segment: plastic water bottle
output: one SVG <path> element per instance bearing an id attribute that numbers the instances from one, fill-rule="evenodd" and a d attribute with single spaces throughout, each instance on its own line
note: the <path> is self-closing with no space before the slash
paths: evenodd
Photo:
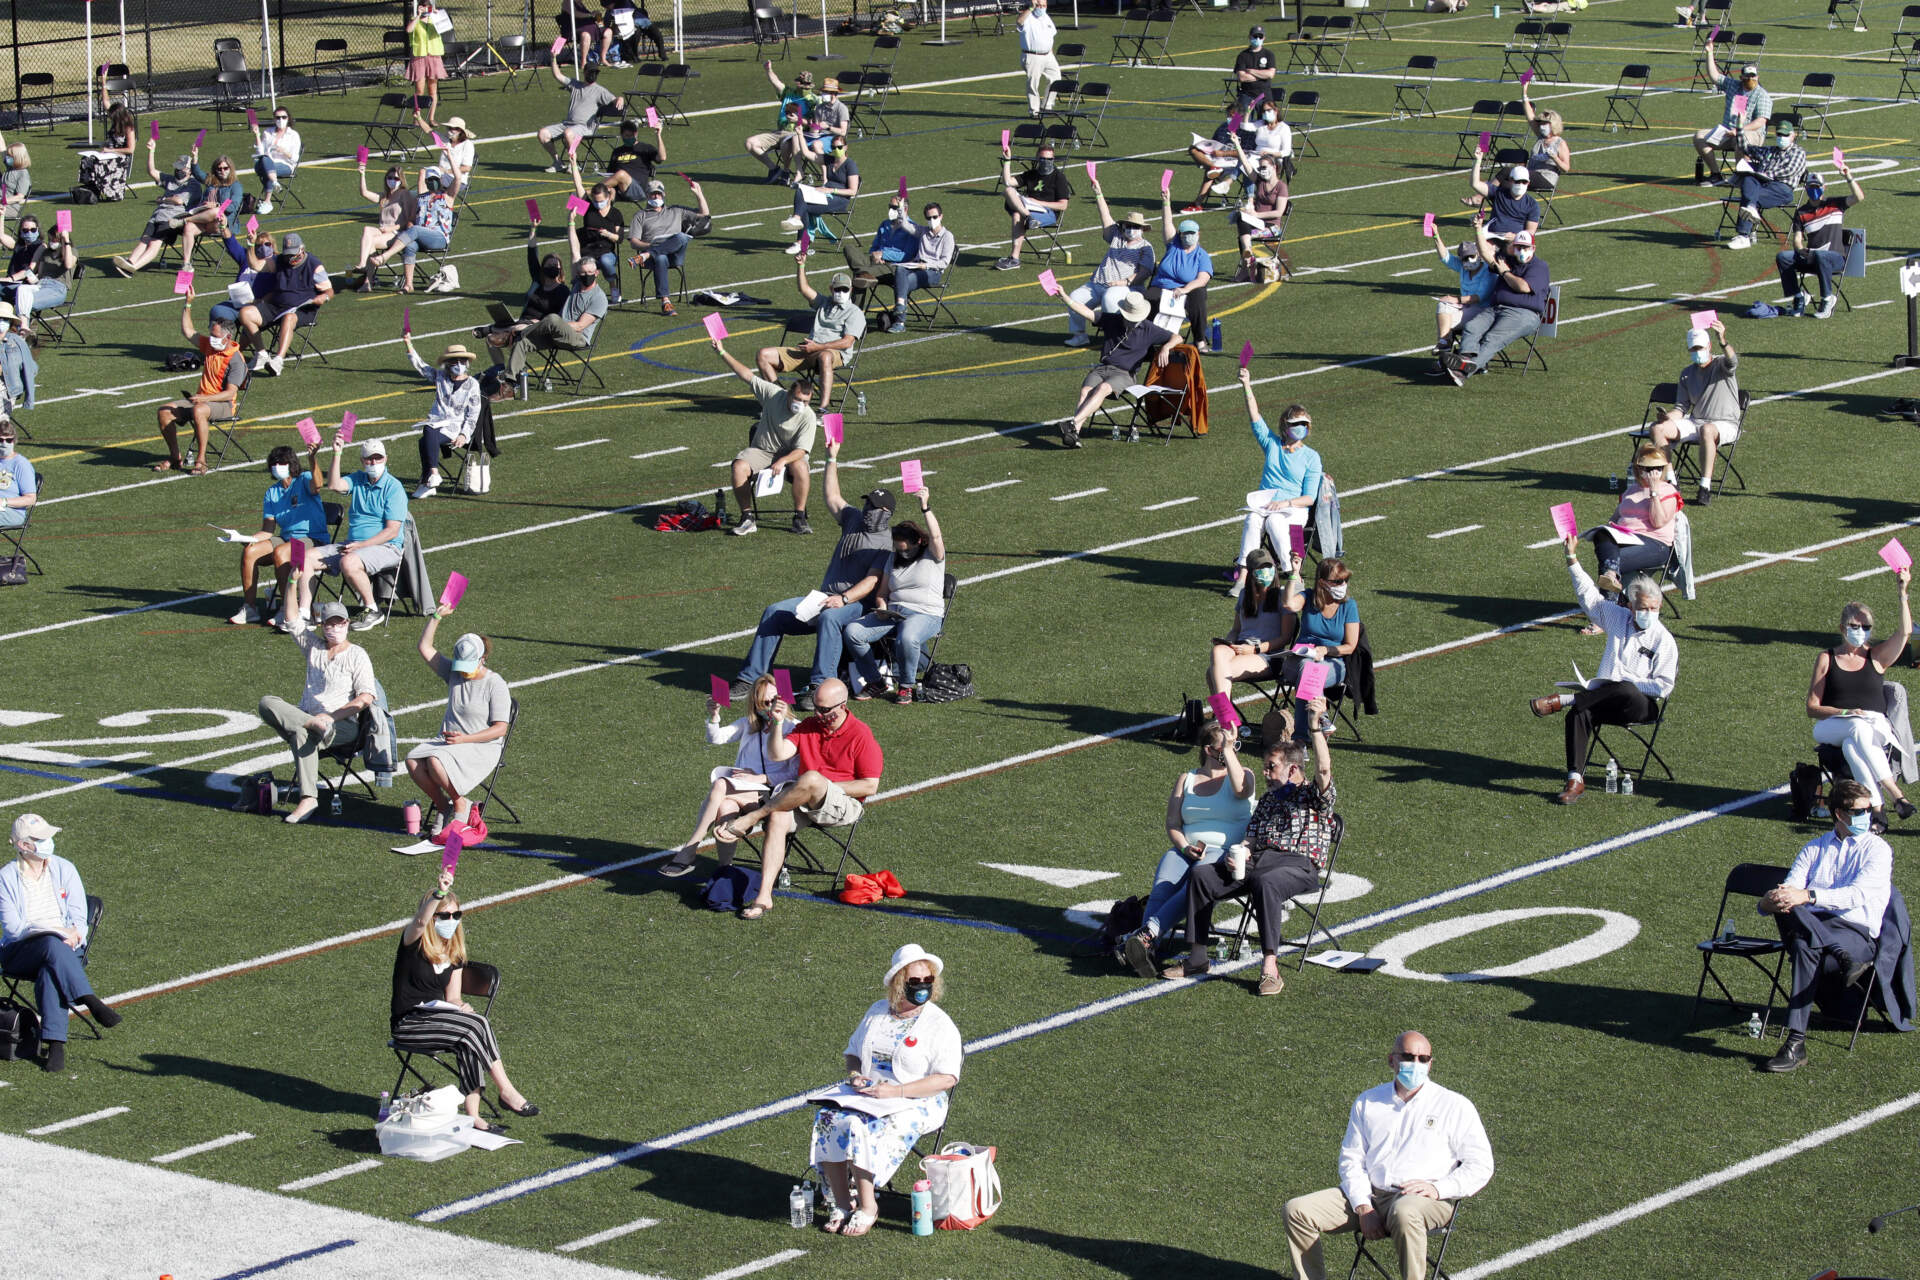
<path id="1" fill-rule="evenodd" d="M 856 411 L 857 416 L 867 416 L 867 399 L 864 390 L 856 389 L 855 395 Z"/>
<path id="2" fill-rule="evenodd" d="M 932 1234 L 930 1181 L 923 1178 L 912 1185 L 910 1196 L 910 1204 L 912 1233 L 917 1236 L 928 1236 Z"/>
<path id="3" fill-rule="evenodd" d="M 1608 487 L 1610 492 L 1618 491 L 1619 485 L 1617 471 L 1612 471 L 1609 476 L 1609 483 Z"/>
<path id="4" fill-rule="evenodd" d="M 1621 775 L 1620 795 L 1629 796 L 1634 794 L 1634 779 L 1631 771 L 1626 771 Z"/>
<path id="5" fill-rule="evenodd" d="M 1747 1034 L 1754 1039 L 1760 1039 L 1763 1034 L 1763 1023 L 1760 1013 L 1756 1011 L 1751 1014 L 1747 1027 Z"/>
<path id="6" fill-rule="evenodd" d="M 389 1091 L 382 1091 L 380 1095 L 376 1115 L 378 1122 L 385 1122 L 389 1118 L 391 1111 L 391 1100 Z"/>
<path id="7" fill-rule="evenodd" d="M 1210 328 L 1210 347 L 1215 352 L 1219 352 L 1222 348 L 1222 327 L 1218 318 L 1212 320 Z"/>
<path id="8" fill-rule="evenodd" d="M 185 466 L 189 470 L 195 466 L 196 462 L 197 451 L 194 447 L 190 446 L 185 450 L 184 456 Z"/>
<path id="9" fill-rule="evenodd" d="M 1611 755 L 1608 759 L 1605 780 L 1605 791 L 1609 794 L 1617 794 L 1620 789 L 1620 772 L 1616 761 Z"/>
<path id="10" fill-rule="evenodd" d="M 1734 942 L 1737 936 L 1735 923 L 1730 919 L 1725 922 L 1721 940 L 1726 943 L 1730 943 Z"/>
<path id="11" fill-rule="evenodd" d="M 727 520 L 726 491 L 724 487 L 717 487 L 716 494 L 715 511 L 720 524 L 724 526 Z"/>
<path id="12" fill-rule="evenodd" d="M 342 813 L 342 800 L 339 788 L 335 788 L 330 791 L 329 807 L 331 815 L 337 816 Z"/>
<path id="13" fill-rule="evenodd" d="M 790 1192 L 789 1202 L 790 1212 L 790 1226 L 795 1229 L 804 1229 L 812 1225 L 814 1197 L 813 1188 L 806 1184 L 795 1184 Z"/>

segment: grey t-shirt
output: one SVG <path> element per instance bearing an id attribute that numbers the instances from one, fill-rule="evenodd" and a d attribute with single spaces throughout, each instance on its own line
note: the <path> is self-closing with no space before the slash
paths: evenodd
<path id="1" fill-rule="evenodd" d="M 830 594 L 846 592 L 870 574 L 884 579 L 892 554 L 890 519 L 884 510 L 875 510 L 872 522 L 867 521 L 867 513 L 861 505 L 849 504 L 842 509 L 838 518 L 842 532 L 821 583 L 821 590 Z M 879 526 L 869 529 L 869 523 Z"/>
<path id="2" fill-rule="evenodd" d="M 506 680 L 491 669 L 479 679 L 469 679 L 453 672 L 451 660 L 444 655 L 437 655 L 432 667 L 448 684 L 448 702 L 440 733 L 456 732 L 463 734 L 480 733 L 496 723 L 507 723 L 511 717 L 511 696 Z"/>
<path id="3" fill-rule="evenodd" d="M 810 337 L 814 343 L 828 343 L 851 337 L 857 339 L 864 334 L 866 323 L 864 312 L 850 300 L 843 304 L 836 304 L 830 292 L 820 294 L 814 305 L 814 314 Z"/>
<path id="4" fill-rule="evenodd" d="M 601 109 L 613 105 L 619 96 L 599 83 L 591 84 L 578 80 L 570 80 L 567 85 L 569 96 L 569 104 L 565 124 L 579 129 L 593 126 Z"/>
<path id="5" fill-rule="evenodd" d="M 590 341 L 598 324 L 608 311 L 608 296 L 596 283 L 594 287 L 584 291 L 576 290 L 570 294 L 563 310 L 563 318 L 570 322 L 577 321 L 584 316 L 590 316 L 594 322 L 581 331 L 582 338 Z"/>

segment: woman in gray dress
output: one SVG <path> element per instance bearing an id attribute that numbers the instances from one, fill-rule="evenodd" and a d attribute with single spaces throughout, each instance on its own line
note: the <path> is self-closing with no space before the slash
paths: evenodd
<path id="1" fill-rule="evenodd" d="M 418 648 L 421 657 L 448 686 L 447 709 L 439 736 L 415 747 L 406 758 L 407 771 L 433 805 L 425 834 L 436 838 L 450 825 L 458 829 L 467 847 L 483 842 L 486 832 L 484 821 L 466 795 L 483 783 L 498 762 L 509 725 L 512 701 L 506 681 L 487 666 L 490 643 L 479 634 L 467 633 L 455 643 L 451 657 L 438 653 L 434 643 L 439 620 L 452 611 L 440 605 L 429 615 Z"/>

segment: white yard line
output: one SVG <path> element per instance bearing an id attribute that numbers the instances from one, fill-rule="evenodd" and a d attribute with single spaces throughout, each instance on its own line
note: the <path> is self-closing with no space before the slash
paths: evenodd
<path id="1" fill-rule="evenodd" d="M 381 1167 L 382 1162 L 374 1159 L 366 1159 L 339 1168 L 282 1184 L 278 1187 L 278 1191 L 287 1192 L 305 1190 L 363 1172 Z"/>
<path id="2" fill-rule="evenodd" d="M 1646 289 L 1658 287 L 1658 282 L 1648 282 L 1619 288 L 1613 290 L 1617 293 L 1628 293 Z"/>
<path id="3" fill-rule="evenodd" d="M 667 456 L 689 451 L 689 446 L 677 446 L 671 448 L 661 449 L 629 456 L 634 460 L 643 460 L 663 456 Z"/>
<path id="4" fill-rule="evenodd" d="M 1889 566 L 1882 565 L 1859 572 L 1841 577 L 1841 581 L 1849 582 L 1856 581 L 1879 574 L 1889 572 Z"/>
<path id="5" fill-rule="evenodd" d="M 718 1272 L 704 1278 L 704 1280 L 738 1280 L 742 1277 L 758 1273 L 806 1255 L 806 1251 L 799 1249 L 789 1249 L 745 1264 Z"/>
<path id="6" fill-rule="evenodd" d="M 556 1251 L 564 1253 L 580 1251 L 657 1225 L 659 1219 L 642 1217 L 626 1224 L 608 1229 L 567 1243 L 556 1246 Z"/>
<path id="7" fill-rule="evenodd" d="M 1343 534 L 1345 530 L 1385 520 L 1388 516 L 1382 515 L 1373 515 L 1349 521 L 1343 521 L 1341 526 Z"/>
<path id="8" fill-rule="evenodd" d="M 610 442 L 610 438 L 598 438 L 554 447 L 554 451 L 565 451 L 603 444 Z"/>
<path id="9" fill-rule="evenodd" d="M 1200 500 L 1198 496 L 1189 496 L 1147 505 L 1139 508 L 1144 511 L 1156 511 L 1195 502 Z"/>
<path id="10" fill-rule="evenodd" d="M 1809 556 L 1793 556 L 1761 551 L 1748 550 L 1741 554 L 1745 557 L 1759 559 L 1775 559 L 1794 560 L 1806 563 L 1812 563 L 1817 562 L 1817 557 Z"/>
<path id="11" fill-rule="evenodd" d="M 1541 549 L 1562 544 L 1562 539 L 1557 537 L 1549 538 L 1533 543 L 1527 544 L 1527 549 L 1532 550 Z"/>
<path id="12" fill-rule="evenodd" d="M 1880 306 L 1892 304 L 1893 299 L 1882 299 L 1875 301 L 1859 304 L 1851 308 L 1855 311 L 1874 308 Z"/>
<path id="13" fill-rule="evenodd" d="M 1432 533 L 1425 536 L 1430 540 L 1438 540 L 1478 530 L 1484 527 L 1480 523 Z"/>
<path id="14" fill-rule="evenodd" d="M 151 1162 L 157 1164 L 170 1164 L 186 1158 L 253 1139 L 254 1135 L 248 1132 L 242 1131 L 204 1142 L 151 1158 Z"/>
<path id="15" fill-rule="evenodd" d="M 130 1108 L 126 1106 L 115 1106 L 24 1131 L 30 1136 L 44 1136 L 71 1129 L 128 1112 Z"/>
<path id="16" fill-rule="evenodd" d="M 1418 267 L 1392 273 L 1394 278 L 1398 278 L 1418 274 L 1423 274 L 1428 273 L 1431 269 L 1427 267 Z"/>
<path id="17" fill-rule="evenodd" d="M 1104 487 L 1099 487 L 1052 496 L 1051 500 L 1055 502 L 1063 502 L 1108 493 L 1108 489 Z"/>

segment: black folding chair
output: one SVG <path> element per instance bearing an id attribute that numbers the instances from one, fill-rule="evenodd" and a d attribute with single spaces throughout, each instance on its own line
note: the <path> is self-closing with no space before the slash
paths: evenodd
<path id="1" fill-rule="evenodd" d="M 850 131 L 858 138 L 864 138 L 872 134 L 892 135 L 892 129 L 884 118 L 888 95 L 897 92 L 891 71 L 879 70 L 860 73 L 860 80 L 848 105 Z"/>
<path id="2" fill-rule="evenodd" d="M 1616 730 L 1632 737 L 1644 750 L 1643 759 L 1637 767 L 1622 762 L 1622 771 L 1644 782 L 1648 763 L 1658 764 L 1669 780 L 1674 780 L 1675 776 L 1668 764 L 1654 747 L 1671 699 L 1669 695 L 1656 700 L 1655 716 L 1650 720 L 1627 724 L 1594 724 L 1585 765 L 1590 768 L 1594 759 L 1601 756 L 1617 758 L 1616 752 L 1604 742 L 1603 731 Z"/>
<path id="3" fill-rule="evenodd" d="M 363 123 L 364 143 L 372 153 L 385 157 L 396 153 L 404 156 L 422 141 L 412 118 L 415 102 L 412 93 L 384 93 L 379 100 L 374 116 Z M 381 115 L 383 111 L 393 112 L 390 117 Z"/>
<path id="4" fill-rule="evenodd" d="M 1627 64 L 1622 70 L 1614 90 L 1606 96 L 1606 110 L 1602 126 L 1616 124 L 1623 130 L 1636 128 L 1647 129 L 1651 127 L 1642 110 L 1642 102 L 1649 88 L 1651 71 L 1650 64 Z"/>
<path id="5" fill-rule="evenodd" d="M 1651 438 L 1650 428 L 1653 422 L 1663 416 L 1667 407 L 1677 405 L 1678 383 L 1665 382 L 1654 385 L 1650 393 L 1641 428 L 1628 435 L 1634 453 Z M 1723 465 L 1723 476 L 1731 476 L 1743 492 L 1748 486 L 1734 462 L 1734 454 L 1746 431 L 1746 418 L 1751 402 L 1751 393 L 1743 388 L 1739 394 L 1738 434 L 1732 442 L 1723 442 L 1718 449 L 1718 456 Z M 1696 441 L 1677 441 L 1669 450 L 1670 460 L 1678 482 L 1699 481 L 1702 458 L 1695 453 Z"/>
<path id="6" fill-rule="evenodd" d="M 53 107 L 59 96 L 55 88 L 55 77 L 49 72 L 26 72 L 21 75 L 17 83 L 18 103 L 18 129 L 24 133 L 31 125 L 32 113 L 36 110 L 40 113 L 44 127 L 50 132 L 55 132 L 56 123 Z"/>
<path id="7" fill-rule="evenodd" d="M 33 555 L 25 550 L 24 542 L 32 523 L 32 518 L 40 500 L 44 500 L 46 485 L 44 474 L 35 470 L 36 505 L 23 510 L 23 522 L 17 526 L 0 526 L 0 540 L 4 540 L 12 549 L 10 554 L 24 557 L 32 572 L 44 576 L 44 572 Z"/>
<path id="8" fill-rule="evenodd" d="M 871 874 L 871 869 L 852 848 L 859 827 L 865 816 L 864 808 L 861 816 L 845 827 L 816 826 L 796 811 L 796 822 L 788 837 L 786 860 L 778 876 L 776 887 L 786 889 L 791 887 L 793 873 L 831 876 L 830 882 L 820 896 L 830 897 L 839 889 L 846 864 L 850 861 L 864 873 Z M 831 869 L 806 843 L 806 837 L 819 836 L 839 851 L 834 865 Z M 742 833 L 740 842 L 764 867 L 764 849 L 752 833 Z M 765 836 L 763 827 L 757 839 L 763 843 Z"/>
<path id="9" fill-rule="evenodd" d="M 474 801 L 474 808 L 483 813 L 487 804 L 497 802 L 512 822 L 519 824 L 522 820 L 507 800 L 499 796 L 496 787 L 497 779 L 504 765 L 517 723 L 520 705 L 516 697 L 510 700 L 510 713 L 507 731 L 501 741 L 501 753 L 491 773 L 480 789 L 484 799 Z"/>
<path id="10" fill-rule="evenodd" d="M 86 899 L 86 940 L 76 953 L 84 970 L 97 940 L 99 926 L 104 914 L 104 901 L 99 895 L 87 894 Z M 34 1009 L 36 1016 L 45 1021 L 30 993 L 34 987 L 34 978 L 0 974 L 0 982 L 4 982 L 7 990 L 7 998 L 18 1004 Z M 95 1040 L 104 1040 L 104 1035 L 85 1008 L 69 1009 L 70 1015 L 87 1028 Z M 0 529 L 0 534 L 7 533 L 5 529 Z"/>
<path id="11" fill-rule="evenodd" d="M 946 300 L 961 265 L 961 258 L 958 249 L 938 283 L 925 285 L 913 291 L 904 299 L 895 298 L 898 303 L 904 305 L 908 322 L 923 321 L 930 330 L 936 327 L 942 314 L 957 327 L 962 324 Z M 880 282 L 892 289 L 892 275 L 882 276 Z"/>
<path id="12" fill-rule="evenodd" d="M 1920 76 L 1920 36 L 1912 40 L 1901 68 L 1901 82 L 1896 95 L 1896 100 L 1912 96 L 1920 100 L 1920 87 L 1915 86 L 1914 77 Z"/>
<path id="13" fill-rule="evenodd" d="M 399 1062 L 399 1070 L 392 1093 L 397 1098 L 403 1093 L 408 1076 L 415 1078 L 423 1092 L 433 1090 L 433 1083 L 414 1065 L 415 1059 L 423 1057 L 458 1080 L 458 1071 L 450 1050 L 411 1050 L 403 1048 L 391 1037 L 387 1043 Z M 501 975 L 496 966 L 468 960 L 461 968 L 461 995 L 469 1002 L 482 1001 L 479 1013 L 490 1020 L 492 1007 L 500 989 Z M 491 1119 L 499 1120 L 502 1114 L 482 1089 L 481 1102 Z"/>
<path id="14" fill-rule="evenodd" d="M 782 60 L 788 58 L 789 24 L 779 7 L 753 7 L 750 11 L 752 26 L 752 37 L 755 47 L 755 58 L 760 57 L 764 47 L 776 44 L 780 46 Z"/>
<path id="15" fill-rule="evenodd" d="M 1802 120 L 1803 130 L 1802 137 L 1807 140 L 1837 137 L 1826 115 L 1835 103 L 1836 79 L 1833 73 L 1815 72 L 1805 75 L 1799 92 L 1795 96 L 1795 110 Z"/>
<path id="16" fill-rule="evenodd" d="M 540 383 L 543 390 L 551 391 L 557 382 L 575 396 L 582 394 L 589 376 L 604 391 L 606 384 L 594 364 L 594 353 L 598 338 L 605 327 L 605 317 L 596 324 L 585 348 L 560 346 L 535 351 L 544 358 L 541 368 L 531 372 L 531 380 Z"/>
<path id="17" fill-rule="evenodd" d="M 1456 168 L 1478 151 L 1480 138 L 1483 133 L 1489 135 L 1490 142 L 1496 145 L 1503 140 L 1518 145 L 1525 145 L 1518 135 L 1503 130 L 1508 105 L 1506 101 L 1495 99 L 1482 99 L 1474 101 L 1465 120 L 1465 127 L 1457 133 L 1456 153 L 1451 166 Z"/>
<path id="18" fill-rule="evenodd" d="M 1702 5 L 1692 33 L 1695 48 L 1705 44 L 1716 26 L 1721 28 L 1724 35 L 1731 26 L 1731 16 L 1732 0 L 1706 0 Z"/>
<path id="19" fill-rule="evenodd" d="M 313 332 L 318 327 L 323 308 L 316 304 L 308 304 L 297 309 L 292 342 L 289 351 L 297 361 L 305 359 L 305 353 L 310 352 L 324 364 L 331 366 L 331 361 L 314 340 Z"/>
<path id="20" fill-rule="evenodd" d="M 1444 1268 L 1444 1258 L 1460 1216 L 1463 1199 L 1447 1200 L 1453 1211 L 1447 1222 L 1438 1229 L 1440 1244 L 1439 1250 L 1430 1258 L 1428 1273 L 1430 1280 L 1450 1280 L 1450 1274 Z M 1354 1280 L 1363 1260 L 1384 1280 L 1399 1280 L 1397 1270 L 1390 1273 L 1367 1249 L 1369 1242 L 1356 1227 L 1354 1234 L 1356 1253 L 1347 1280 Z"/>
<path id="21" fill-rule="evenodd" d="M 657 64 L 659 73 L 652 87 L 636 91 L 636 96 L 642 104 L 654 107 L 664 123 L 691 124 L 684 112 L 682 101 L 693 73 L 690 67 L 683 63 Z"/>
<path id="22" fill-rule="evenodd" d="M 1308 916 L 1308 924 L 1305 935 L 1295 943 L 1289 943 L 1282 937 L 1279 945 L 1296 945 L 1300 950 L 1295 972 L 1302 971 L 1309 951 L 1320 929 L 1319 921 L 1344 835 L 1344 818 L 1336 812 L 1331 821 L 1332 832 L 1324 865 L 1318 869 L 1319 890 Z M 1230 955 L 1236 960 L 1245 954 L 1246 940 L 1257 913 L 1249 891 L 1238 896 L 1243 908 L 1231 946 Z M 1304 909 L 1304 895 L 1291 900 Z"/>
<path id="23" fill-rule="evenodd" d="M 1702 970 L 1695 998 L 1689 1010 L 1686 1029 L 1693 1028 L 1707 981 L 1712 980 L 1728 1008 L 1737 1013 L 1745 1006 L 1735 1000 L 1719 974 L 1712 969 L 1715 958 L 1743 958 L 1769 980 L 1767 1007 L 1762 1022 L 1763 1035 L 1772 1017 L 1776 997 L 1783 1008 L 1789 995 L 1781 980 L 1785 962 L 1785 944 L 1778 936 L 1762 937 L 1741 935 L 1736 924 L 1728 920 L 1729 899 L 1736 896 L 1758 900 L 1785 880 L 1789 868 L 1764 864 L 1739 863 L 1728 873 L 1713 928 L 1713 936 L 1696 944 L 1702 960 Z M 1770 971 L 1764 961 L 1770 955 L 1775 961 Z"/>
<path id="24" fill-rule="evenodd" d="M 1853 305 L 1844 290 L 1844 280 L 1849 279 L 1864 279 L 1866 275 L 1867 247 L 1867 232 L 1856 228 L 1842 228 L 1842 241 L 1844 252 L 1844 261 L 1842 271 L 1833 278 L 1836 294 L 1848 310 L 1853 310 Z"/>
<path id="25" fill-rule="evenodd" d="M 375 727 L 376 710 L 370 705 L 361 709 L 357 718 L 357 734 L 354 738 L 321 748 L 318 754 L 321 760 L 320 787 L 331 811 L 331 801 L 344 798 L 347 791 L 356 784 L 366 790 L 370 801 L 379 800 L 370 774 L 358 759 L 368 746 Z M 336 771 L 329 776 L 326 765 L 332 765 Z"/>
<path id="26" fill-rule="evenodd" d="M 1433 55 L 1414 55 L 1408 59 L 1405 82 L 1395 85 L 1394 111 L 1411 116 L 1438 117 L 1429 99 L 1437 73 L 1438 59 Z M 1424 81 L 1415 79 L 1416 76 L 1425 76 Z"/>
<path id="27" fill-rule="evenodd" d="M 207 454 L 212 461 L 223 462 L 229 448 L 237 449 L 246 461 L 254 461 L 253 456 L 242 441 L 234 435 L 242 420 L 246 396 L 253 374 L 248 368 L 236 393 L 233 415 L 229 418 L 210 423 L 209 439 Z M 244 360 L 243 354 L 235 354 L 235 360 Z"/>
<path id="28" fill-rule="evenodd" d="M 66 300 L 55 306 L 35 309 L 32 314 L 33 321 L 40 326 L 44 341 L 58 345 L 65 343 L 70 335 L 83 345 L 88 341 L 73 315 L 89 265 L 81 261 L 75 265 Z"/>
<path id="29" fill-rule="evenodd" d="M 1318 90 L 1294 90 L 1286 95 L 1282 116 L 1292 129 L 1294 141 L 1294 150 L 1289 162 L 1309 156 L 1320 156 L 1311 136 L 1320 103 L 1320 95 Z"/>

